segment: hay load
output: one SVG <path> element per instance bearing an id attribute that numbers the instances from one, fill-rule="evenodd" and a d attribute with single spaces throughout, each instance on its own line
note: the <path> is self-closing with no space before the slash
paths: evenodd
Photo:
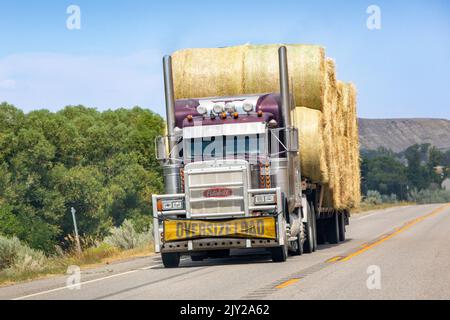
<path id="1" fill-rule="evenodd" d="M 301 166 L 301 171 L 303 175 L 308 177 L 315 182 L 328 182 L 328 170 L 325 147 L 323 139 L 323 129 L 322 125 L 323 121 L 323 117 L 320 111 L 304 107 L 298 107 L 294 109 L 295 114 L 294 117 L 295 117 L 299 132 L 299 141 L 301 150 L 300 154 Z"/>
<path id="2" fill-rule="evenodd" d="M 189 49 L 176 52 L 173 56 L 173 66 L 175 99 L 218 96 L 235 95 L 243 94 L 244 82 L 244 64 L 243 64 L 248 46 L 239 46 L 237 47 L 202 49 Z"/>
<path id="3" fill-rule="evenodd" d="M 336 81 L 335 61 L 326 58 L 324 47 L 312 45 L 286 45 L 287 49 L 292 91 L 297 106 L 293 112 L 296 126 L 299 130 L 300 152 L 302 175 L 315 182 L 321 182 L 324 186 L 323 206 L 338 209 L 347 209 L 359 206 L 361 193 L 360 188 L 360 168 L 358 126 L 356 112 L 356 90 L 353 85 Z M 279 92 L 278 48 L 282 45 L 244 45 L 234 47 L 211 49 L 189 49 L 176 52 L 173 56 L 174 85 L 176 99 L 200 97 L 225 96 L 273 92 Z"/>
<path id="4" fill-rule="evenodd" d="M 173 56 L 173 64 L 175 95 L 176 99 L 182 99 L 186 98 L 263 93 L 279 91 L 278 64 L 278 49 L 281 45 L 265 45 L 261 46 L 245 45 L 234 47 L 211 49 L 187 49 L 176 52 Z M 295 84 L 293 88 L 296 105 L 302 105 L 322 111 L 325 101 L 326 87 L 324 81 L 326 74 L 325 50 L 320 46 L 302 45 L 287 45 L 290 77 Z"/>
<path id="5" fill-rule="evenodd" d="M 293 93 L 296 105 L 301 106 L 305 106 L 322 111 L 325 101 L 326 86 L 324 80 L 327 71 L 326 67 L 325 52 L 323 48 L 319 46 L 305 45 L 287 45 L 289 72 L 293 86 Z M 261 46 L 248 46 L 244 63 L 244 93 L 278 92 L 280 87 L 279 80 L 278 49 L 282 45 L 265 45 Z"/>
<path id="6" fill-rule="evenodd" d="M 357 94 L 355 86 L 352 84 L 347 84 L 349 93 L 349 113 L 348 120 L 349 142 L 350 158 L 352 177 L 353 191 L 351 207 L 359 208 L 361 199 L 361 173 L 360 168 L 361 164 L 360 153 L 359 130 L 358 126 L 357 109 Z"/>

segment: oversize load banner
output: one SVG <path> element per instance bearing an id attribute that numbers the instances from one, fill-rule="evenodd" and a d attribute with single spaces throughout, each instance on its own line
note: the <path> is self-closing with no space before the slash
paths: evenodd
<path id="1" fill-rule="evenodd" d="M 238 238 L 261 239 L 265 239 L 276 240 L 276 222 L 274 217 L 259 217 L 255 218 L 238 219 L 219 221 L 195 220 L 164 220 L 164 240 L 167 242 L 189 240 L 207 238 Z"/>

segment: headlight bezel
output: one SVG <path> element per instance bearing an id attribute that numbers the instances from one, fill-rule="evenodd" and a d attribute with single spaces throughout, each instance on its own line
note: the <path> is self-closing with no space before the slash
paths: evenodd
<path id="1" fill-rule="evenodd" d="M 255 195 L 253 200 L 255 206 L 268 205 L 275 205 L 277 202 L 277 198 L 276 194 L 257 194 L 259 195 Z"/>
<path id="2" fill-rule="evenodd" d="M 185 210 L 185 200 L 183 199 L 164 199 L 159 201 L 161 201 L 161 206 L 160 204 L 161 211 L 167 212 L 168 211 L 174 211 Z"/>

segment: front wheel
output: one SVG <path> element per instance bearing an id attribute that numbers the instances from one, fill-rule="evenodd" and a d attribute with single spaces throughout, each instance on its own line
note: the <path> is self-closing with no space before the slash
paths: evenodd
<path id="1" fill-rule="evenodd" d="M 179 267 L 180 261 L 180 254 L 178 253 L 162 253 L 162 258 L 163 264 L 165 268 L 175 268 Z"/>
<path id="2" fill-rule="evenodd" d="M 278 247 L 273 248 L 271 249 L 272 261 L 275 262 L 284 262 L 287 260 L 288 254 L 288 249 L 286 243 L 285 245 Z"/>
<path id="3" fill-rule="evenodd" d="M 303 246 L 301 234 L 300 232 L 297 237 L 297 240 L 293 241 L 292 241 L 291 245 L 292 249 L 292 255 L 294 256 L 298 256 L 303 255 Z"/>

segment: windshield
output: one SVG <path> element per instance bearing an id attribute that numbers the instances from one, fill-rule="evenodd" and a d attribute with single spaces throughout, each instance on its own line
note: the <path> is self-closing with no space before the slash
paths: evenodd
<path id="1" fill-rule="evenodd" d="M 229 136 L 208 137 L 188 139 L 184 140 L 185 162 L 194 162 L 218 159 L 241 159 L 258 161 L 260 159 L 267 158 L 265 134 L 255 134 L 251 135 Z"/>

